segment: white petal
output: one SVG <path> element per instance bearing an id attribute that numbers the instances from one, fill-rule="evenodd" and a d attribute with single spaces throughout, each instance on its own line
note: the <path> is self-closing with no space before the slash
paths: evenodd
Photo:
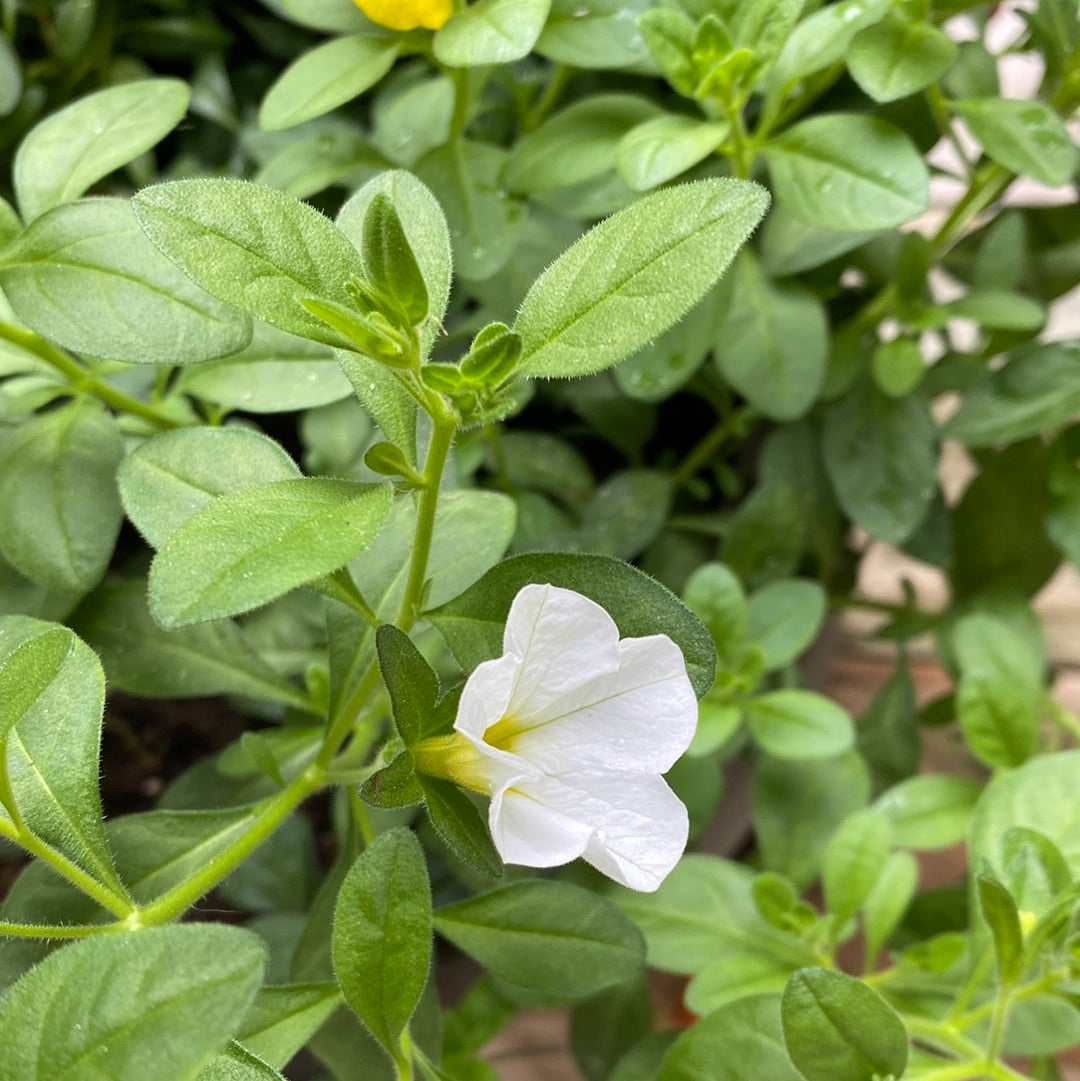
<path id="1" fill-rule="evenodd" d="M 539 867 L 556 866 L 580 855 L 600 871 L 630 889 L 653 892 L 680 859 L 688 837 L 687 810 L 659 775 L 610 775 L 573 774 L 558 778 L 519 778 L 492 803 L 489 818 L 494 843 L 505 861 Z"/>
<path id="2" fill-rule="evenodd" d="M 454 728 L 472 739 L 474 743 L 482 738 L 485 731 L 505 716 L 520 663 L 516 657 L 504 656 L 497 659 L 484 662 L 477 666 L 466 681 L 459 701 Z"/>
<path id="3" fill-rule="evenodd" d="M 683 753 L 693 737 L 697 721 L 697 702 L 680 649 L 665 635 L 623 640 L 619 647 L 619 670 L 599 675 L 552 700 L 547 706 L 527 716 L 515 715 L 516 727 L 523 729 L 506 749 L 550 774 L 593 770 L 656 774 L 666 772 Z"/>
<path id="4" fill-rule="evenodd" d="M 573 591 L 549 585 L 527 585 L 519 591 L 510 609 L 504 635 L 504 654 L 519 658 L 520 662 L 509 704 L 509 714 L 516 719 L 527 718 L 559 696 L 600 674 L 614 672 L 618 666 L 619 631 L 613 620 L 600 605 Z"/>
<path id="5" fill-rule="evenodd" d="M 505 862 L 533 867 L 552 867 L 568 863 L 584 853 L 592 833 L 592 826 L 562 814 L 542 802 L 545 779 L 541 777 L 519 777 L 509 778 L 506 787 L 495 793 L 489 808 L 489 826 L 495 846 Z"/>

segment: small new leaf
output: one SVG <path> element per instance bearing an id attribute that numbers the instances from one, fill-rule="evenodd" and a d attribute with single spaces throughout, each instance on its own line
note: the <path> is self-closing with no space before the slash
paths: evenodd
<path id="1" fill-rule="evenodd" d="M 439 683 L 435 673 L 406 634 L 389 623 L 378 627 L 376 641 L 381 673 L 389 694 L 395 726 L 407 748 L 411 748 L 426 735 L 439 693 Z"/>
<path id="2" fill-rule="evenodd" d="M 371 201 L 364 216 L 362 232 L 362 255 L 369 274 L 379 288 L 390 297 L 410 325 L 415 326 L 425 319 L 429 310 L 429 298 L 424 279 L 392 200 L 386 193 L 380 192 Z"/>

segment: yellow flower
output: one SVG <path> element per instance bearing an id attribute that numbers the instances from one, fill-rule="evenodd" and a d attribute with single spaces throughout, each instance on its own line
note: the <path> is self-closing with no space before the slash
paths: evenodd
<path id="1" fill-rule="evenodd" d="M 453 14 L 453 0 L 353 0 L 368 19 L 377 24 L 390 29 L 404 31 L 421 27 L 432 30 L 440 28 Z"/>

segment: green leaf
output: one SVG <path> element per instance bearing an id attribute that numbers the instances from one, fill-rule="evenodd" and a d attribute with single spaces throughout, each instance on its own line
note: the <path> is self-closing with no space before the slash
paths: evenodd
<path id="1" fill-rule="evenodd" d="M 780 994 L 795 967 L 765 953 L 747 952 L 721 955 L 705 967 L 687 986 L 684 999 L 687 1008 L 702 1017 L 738 1000 L 752 996 Z"/>
<path id="2" fill-rule="evenodd" d="M 390 298 L 392 303 L 399 308 L 409 326 L 414 326 L 425 319 L 429 310 L 429 300 L 425 282 L 391 197 L 380 191 L 367 206 L 362 227 L 361 252 L 370 280 Z"/>
<path id="3" fill-rule="evenodd" d="M 748 699 L 742 705 L 750 732 L 756 742 L 769 753 L 778 757 L 798 760 L 829 758 L 848 750 L 854 744 L 854 732 L 850 717 L 844 709 L 820 695 L 807 691 L 791 689 L 774 691 Z"/>
<path id="4" fill-rule="evenodd" d="M 896 545 L 913 533 L 926 513 L 936 489 L 937 463 L 936 430 L 926 403 L 916 395 L 894 400 L 880 393 L 867 381 L 862 381 L 826 410 L 823 443 L 825 464 L 839 500 L 845 511 L 874 537 Z"/>
<path id="5" fill-rule="evenodd" d="M 96 655 L 71 632 L 56 625 L 20 616 L 0 618 L 0 687 L 5 703 L 1 717 L 8 792 L 25 826 L 109 886 L 123 894 L 105 838 L 98 786 L 99 749 L 104 695 L 104 677 Z M 34 673 L 27 668 L 30 662 L 44 666 Z M 5 817 L 11 818 L 9 806 L 4 806 Z"/>
<path id="6" fill-rule="evenodd" d="M 806 1081 L 792 1064 L 784 1047 L 778 995 L 761 994 L 723 1005 L 682 1033 L 669 1050 L 658 1076 L 658 1081 L 756 1081 L 767 1078 L 771 1081 Z"/>
<path id="7" fill-rule="evenodd" d="M 198 1076 L 196 1081 L 283 1081 L 282 1075 L 238 1044 L 233 1042 L 220 1054 L 214 1057 Z"/>
<path id="8" fill-rule="evenodd" d="M 752 815 L 763 867 L 786 874 L 802 890 L 817 876 L 826 846 L 836 828 L 852 813 L 866 806 L 869 796 L 869 780 L 864 763 L 853 750 L 833 758 L 792 761 L 767 755 L 760 758 L 755 765 L 752 790 Z"/>
<path id="9" fill-rule="evenodd" d="M 434 57 L 439 63 L 452 67 L 473 67 L 482 65 L 511 63 L 528 55 L 540 34 L 551 8 L 551 0 L 480 0 L 457 12 L 436 32 L 433 42 Z"/>
<path id="10" fill-rule="evenodd" d="M 370 543 L 390 510 L 391 493 L 388 485 L 363 485 L 331 479 L 298 478 L 254 486 L 222 496 L 202 508 L 173 532 L 155 557 L 149 577 L 150 610 L 161 625 L 170 628 L 246 612 L 342 566 Z"/>
<path id="11" fill-rule="evenodd" d="M 648 191 L 675 178 L 705 159 L 716 150 L 727 136 L 729 125 L 721 121 L 705 122 L 697 118 L 676 114 L 667 114 L 650 119 L 636 125 L 620 139 L 616 153 L 616 169 L 624 181 L 637 191 Z"/>
<path id="12" fill-rule="evenodd" d="M 1011 984 L 1021 975 L 1020 964 L 1023 947 L 1023 934 L 1016 904 L 1006 888 L 991 874 L 981 873 L 975 877 L 975 887 L 981 910 L 992 934 L 999 976 L 1002 983 Z"/>
<path id="13" fill-rule="evenodd" d="M 536 996 L 563 1002 L 582 999 L 636 976 L 644 960 L 644 944 L 637 929 L 610 901 L 567 883 L 535 880 L 514 883 L 439 909 L 435 916 L 436 931 L 482 964 L 513 997 Z"/>
<path id="14" fill-rule="evenodd" d="M 878 343 L 873 353 L 872 364 L 874 379 L 878 387 L 889 397 L 902 398 L 914 390 L 925 374 L 926 363 L 918 344 L 910 338 L 899 337 L 891 341 Z"/>
<path id="15" fill-rule="evenodd" d="M 393 1058 L 399 1059 L 398 1037 L 411 1018 L 427 980 L 432 944 L 432 921 L 430 888 L 422 849 L 412 832 L 400 827 L 379 836 L 356 861 L 341 886 L 335 911 L 332 946 L 334 967 L 346 1001 Z"/>
<path id="16" fill-rule="evenodd" d="M 179 810 L 161 809 L 110 819 L 105 829 L 110 846 L 116 853 L 117 871 L 137 903 L 149 903 L 192 876 L 245 834 L 261 808 L 260 804 L 245 804 L 223 810 Z"/>
<path id="17" fill-rule="evenodd" d="M 318 211 L 286 194 L 245 181 L 228 179 L 199 179 L 167 182 L 144 189 L 132 201 L 141 226 L 156 246 L 201 287 L 227 303 L 288 332 L 338 347 L 347 343 L 299 304 L 300 299 L 312 296 L 350 307 L 344 284 L 354 276 L 365 276 L 359 251 Z"/>
<path id="18" fill-rule="evenodd" d="M 625 1051 L 639 1040 L 642 1033 L 651 1030 L 652 1008 L 648 988 L 644 980 L 638 979 L 613 988 L 573 1008 L 570 1015 L 569 1044 L 571 1052 L 586 1081 L 605 1081 Z"/>
<path id="19" fill-rule="evenodd" d="M 806 968 L 794 974 L 785 989 L 781 1006 L 784 1039 L 791 1059 L 808 1081 L 872 1081 L 889 1076 L 900 1079 L 906 1067 L 908 1054 L 908 1036 L 900 1017 L 876 992 L 855 978 L 821 968 Z"/>
<path id="20" fill-rule="evenodd" d="M 336 220 L 337 226 L 358 250 L 362 249 L 363 222 L 369 206 L 378 194 L 387 194 L 392 201 L 424 280 L 429 300 L 429 313 L 433 320 L 441 320 L 446 312 L 452 274 L 452 260 L 450 236 L 444 211 L 429 188 L 411 174 L 402 170 L 387 170 L 370 180 L 344 204 Z M 421 340 L 429 345 L 438 330 L 433 321 L 428 329 L 420 328 Z M 404 447 L 394 432 L 384 429 L 384 434 Z"/>
<path id="21" fill-rule="evenodd" d="M 426 609 L 442 607 L 462 593 L 495 565 L 505 551 L 513 533 L 515 515 L 513 502 L 502 493 L 464 490 L 442 494 L 436 513 L 427 570 L 432 582 L 425 604 Z M 416 503 L 408 499 L 395 502 L 385 524 L 360 560 L 355 561 L 350 568 L 361 591 L 382 621 L 389 622 L 395 618 L 403 596 L 410 565 L 409 551 L 415 530 Z"/>
<path id="22" fill-rule="evenodd" d="M 975 867 L 985 860 L 998 878 L 1008 878 L 1006 848 L 1010 829 L 1023 828 L 1040 833 L 1057 847 L 1074 877 L 1080 877 L 1080 839 L 1074 825 L 1080 810 L 1080 792 L 1076 783 L 1077 771 L 1080 767 L 1080 750 L 1071 750 L 1034 758 L 1014 770 L 999 772 L 989 783 L 976 805 L 969 836 L 969 859 Z"/>
<path id="23" fill-rule="evenodd" d="M 292 127 L 324 114 L 353 99 L 378 82 L 392 67 L 400 49 L 400 37 L 376 33 L 356 33 L 327 41 L 303 53 L 284 70 L 263 97 L 259 112 L 259 125 L 265 131 L 274 131 Z"/>
<path id="24" fill-rule="evenodd" d="M 717 279 L 763 214 L 768 200 L 762 190 L 746 182 L 724 179 L 686 184 L 654 193 L 592 229 L 539 277 L 524 300 L 513 328 L 523 337 L 524 348 L 518 372 L 523 377 L 574 377 L 600 371 L 625 358 L 684 314 Z"/>
<path id="25" fill-rule="evenodd" d="M 731 284 L 734 289 L 727 315 L 718 328 L 714 357 L 722 376 L 757 409 L 774 420 L 792 420 L 806 413 L 817 397 L 824 380 L 829 348 L 828 323 L 823 305 L 810 290 L 796 283 L 773 283 L 762 272 L 757 261 L 745 253 L 736 260 Z"/>
<path id="26" fill-rule="evenodd" d="M 773 206 L 764 223 L 761 235 L 760 256 L 763 269 L 773 278 L 787 277 L 820 266 L 866 243 L 875 234 L 860 232 L 850 233 L 819 229 L 798 220 L 778 204 Z"/>
<path id="27" fill-rule="evenodd" d="M 116 199 L 92 199 L 58 206 L 33 222 L 1 253 L 0 284 L 19 320 L 54 343 L 75 352 L 132 363 L 186 364 L 230 354 L 244 347 L 250 338 L 249 321 L 205 292 L 161 255 L 142 233 L 127 201 Z"/>
<path id="28" fill-rule="evenodd" d="M 594 0 L 585 9 L 575 0 L 553 0 L 550 14 L 535 50 L 548 59 L 561 64 L 592 69 L 635 67 L 648 61 L 648 54 L 637 27 L 636 17 L 651 7 L 651 0 Z"/>
<path id="29" fill-rule="evenodd" d="M 771 74 L 770 92 L 784 89 L 785 84 L 823 70 L 844 59 L 854 38 L 859 31 L 881 19 L 891 8 L 890 0 L 840 0 L 812 12 L 795 27 L 784 44 Z"/>
<path id="30" fill-rule="evenodd" d="M 876 809 L 866 809 L 849 816 L 834 833 L 825 850 L 822 867 L 822 881 L 827 909 L 834 919 L 836 931 L 841 931 L 847 920 L 863 906 L 883 872 L 889 855 L 891 836 L 890 822 Z"/>
<path id="31" fill-rule="evenodd" d="M 307 983 L 264 987 L 257 994 L 236 1035 L 237 1040 L 247 1049 L 274 1068 L 283 1069 L 341 1002 L 341 994 L 335 983 Z"/>
<path id="32" fill-rule="evenodd" d="M 726 955 L 758 946 L 766 950 L 778 943 L 786 944 L 794 965 L 807 963 L 808 957 L 800 946 L 789 937 L 778 939 L 759 916 L 751 894 L 753 874 L 745 865 L 703 854 L 691 854 L 683 857 L 654 894 L 642 894 L 622 889 L 613 895 L 620 909 L 634 921 L 645 937 L 647 963 L 652 967 L 683 974 L 695 974 L 708 966 L 717 955 Z"/>
<path id="33" fill-rule="evenodd" d="M 894 844 L 920 850 L 938 849 L 959 843 L 966 835 L 981 788 L 975 781 L 944 775 L 925 775 L 909 778 L 890 788 L 878 798 L 874 806 L 891 824 Z"/>
<path id="34" fill-rule="evenodd" d="M 457 859 L 492 879 L 502 874 L 503 863 L 491 839 L 487 824 L 469 796 L 451 782 L 425 776 L 418 776 L 431 826 Z"/>
<path id="35" fill-rule="evenodd" d="M 520 201 L 509 197 L 504 188 L 503 172 L 507 161 L 506 151 L 486 143 L 457 138 L 432 151 L 417 164 L 416 171 L 421 180 L 439 193 L 439 200 L 445 212 L 457 270 L 465 278 L 483 280 L 496 273 L 506 262 L 512 253 L 525 218 L 524 207 Z"/>
<path id="36" fill-rule="evenodd" d="M 195 427 L 164 433 L 142 443 L 124 459 L 116 474 L 123 509 L 152 547 L 160 548 L 177 528 L 216 497 L 255 485 L 300 477 L 300 470 L 280 445 L 262 434 L 247 428 Z M 228 463 L 228 470 L 221 469 L 223 461 Z"/>
<path id="37" fill-rule="evenodd" d="M 1036 915 L 1044 914 L 1055 899 L 1072 885 L 1072 876 L 1063 856 L 1055 844 L 1042 833 L 1022 827 L 1012 827 L 1007 831 L 1003 848 L 1005 871 L 1003 884 L 1016 901 L 1018 909 Z"/>
<path id="38" fill-rule="evenodd" d="M 428 617 L 444 637 L 464 669 L 470 671 L 480 662 L 502 654 L 503 629 L 513 599 L 522 587 L 531 583 L 548 583 L 580 592 L 605 608 L 617 624 L 621 637 L 638 637 L 661 633 L 670 637 L 683 652 L 691 682 L 699 696 L 712 687 L 715 671 L 715 651 L 710 636 L 697 618 L 667 588 L 626 563 L 603 556 L 538 553 L 511 558 L 495 566 L 459 597 L 428 613 Z"/>
<path id="39" fill-rule="evenodd" d="M 801 579 L 782 579 L 770 583 L 752 594 L 747 605 L 745 638 L 760 649 L 766 671 L 783 668 L 794 662 L 814 640 L 824 619 L 827 603 L 825 592 L 817 582 Z"/>
<path id="40" fill-rule="evenodd" d="M 897 926 L 915 895 L 918 883 L 919 867 L 915 858 L 909 852 L 892 852 L 888 857 L 876 882 L 863 903 L 862 915 L 865 947 L 865 955 L 871 964 Z"/>
<path id="41" fill-rule="evenodd" d="M 128 82 L 83 96 L 33 127 L 17 149 L 13 170 L 13 181 L 20 210 L 27 223 L 53 207 L 79 198 L 96 182 L 151 148 L 173 129 L 185 114 L 190 96 L 189 87 L 179 80 L 162 78 Z"/>
<path id="42" fill-rule="evenodd" d="M 1043 658 L 1033 652 L 1026 641 L 1004 622 L 987 615 L 975 614 L 964 618 L 952 629 L 951 640 L 961 672 L 956 694 L 957 714 L 965 740 L 975 756 L 990 766 L 1017 766 L 1037 752 L 1041 711 Z"/>
<path id="43" fill-rule="evenodd" d="M 1051 445 L 1047 481 L 1047 495 L 1044 516 L 1044 526 L 1047 534 L 1074 566 L 1080 564 L 1080 469 L 1076 466 L 1080 459 L 1080 427 L 1073 426 L 1061 432 Z"/>
<path id="44" fill-rule="evenodd" d="M 1047 186 L 1059 186 L 1068 182 L 1077 166 L 1077 151 L 1060 117 L 1047 105 L 1038 101 L 994 97 L 951 102 L 952 106 L 990 157 L 1011 171 L 1029 177 Z"/>
<path id="45" fill-rule="evenodd" d="M 1055 342 L 1037 345 L 1015 352 L 1002 367 L 986 372 L 964 396 L 960 409 L 950 418 L 943 430 L 943 435 L 977 447 L 1015 442 L 1057 427 L 1069 420 L 1080 408 L 1080 342 Z"/>
<path id="46" fill-rule="evenodd" d="M 876 693 L 870 703 L 859 717 L 856 726 L 857 749 L 869 768 L 873 779 L 875 792 L 911 776 L 918 770 L 921 749 L 918 730 L 913 687 L 906 659 L 902 657 L 894 672 Z"/>
<path id="47" fill-rule="evenodd" d="M 148 698 L 184 698 L 223 694 L 234 694 L 296 706 L 304 702 L 302 695 L 254 651 L 233 621 L 210 622 L 176 631 L 165 631 L 152 619 L 147 604 L 144 579 L 117 580 L 104 583 L 85 600 L 73 617 L 73 624 L 100 655 L 112 687 Z"/>
<path id="48" fill-rule="evenodd" d="M 253 323 L 251 342 L 243 349 L 225 358 L 186 367 L 177 378 L 174 389 L 227 408 L 252 413 L 295 412 L 336 402 L 350 395 L 351 386 L 332 350 L 323 344 L 289 334 L 261 321 Z"/>
<path id="49" fill-rule="evenodd" d="M 0 1070 L 2 1081 L 79 1081 L 92 1077 L 120 1081 L 144 1081 L 149 1075 L 161 1081 L 181 1081 L 192 1076 L 235 1033 L 257 989 L 265 961 L 265 948 L 255 935 L 237 928 L 203 924 L 144 929 L 136 933 L 98 936 L 79 941 L 51 955 L 0 998 L 0 1042 L 6 1051 Z"/>
<path id="50" fill-rule="evenodd" d="M 936 83 L 957 57 L 957 44 L 943 32 L 931 24 L 911 22 L 899 17 L 889 17 L 860 31 L 852 41 L 846 55 L 846 62 L 853 79 L 868 96 L 880 103 L 894 101 Z"/>
<path id="51" fill-rule="evenodd" d="M 742 643 L 747 634 L 748 607 L 739 579 L 722 563 L 705 563 L 692 573 L 683 590 L 683 600 L 707 628 L 721 656 L 727 658 Z"/>
<path id="52" fill-rule="evenodd" d="M 614 473 L 598 487 L 583 509 L 577 542 L 584 550 L 628 560 L 637 556 L 657 538 L 669 518 L 673 494 L 672 478 L 656 470 L 630 469 Z"/>
<path id="53" fill-rule="evenodd" d="M 805 119 L 766 143 L 762 150 L 767 158 L 777 200 L 796 218 L 821 229 L 850 232 L 891 228 L 914 218 L 925 209 L 928 199 L 928 171 L 918 151 L 903 132 L 884 120 L 852 114 L 829 114 Z"/>
<path id="54" fill-rule="evenodd" d="M 439 682 L 435 673 L 408 636 L 389 623 L 378 627 L 376 638 L 380 670 L 389 695 L 395 727 L 408 749 L 414 746 L 423 736 L 429 727 L 439 693 Z"/>
<path id="55" fill-rule="evenodd" d="M 1030 596 L 1046 582 L 1060 564 L 1060 554 L 1043 531 L 1042 520 L 1047 504 L 1045 490 L 1048 459 L 1042 440 L 1032 439 L 1006 447 L 999 453 L 980 455 L 980 470 L 952 512 L 953 554 L 950 576 L 955 597 L 965 599 L 991 588 L 998 592 L 1017 591 Z"/>
<path id="56" fill-rule="evenodd" d="M 1032 332 L 1040 330 L 1046 322 L 1047 312 L 1043 305 L 1019 293 L 992 287 L 973 290 L 943 306 L 944 312 L 951 316 L 957 316 L 973 320 L 984 330 L 1002 329 L 1023 332 Z"/>
<path id="57" fill-rule="evenodd" d="M 0 520 L 0 554 L 23 575 L 51 589 L 84 594 L 100 580 L 110 560 L 123 517 L 113 475 L 123 453 L 121 435 L 113 418 L 93 399 L 84 398 L 30 419 L 0 444 L 0 504 L 5 508 Z"/>

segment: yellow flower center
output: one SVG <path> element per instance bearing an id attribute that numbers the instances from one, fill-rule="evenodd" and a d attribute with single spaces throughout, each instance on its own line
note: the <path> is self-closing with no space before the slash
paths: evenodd
<path id="1" fill-rule="evenodd" d="M 368 19 L 381 26 L 394 30 L 405 31 L 421 27 L 431 30 L 438 30 L 453 14 L 453 0 L 353 0 L 356 5 Z"/>

